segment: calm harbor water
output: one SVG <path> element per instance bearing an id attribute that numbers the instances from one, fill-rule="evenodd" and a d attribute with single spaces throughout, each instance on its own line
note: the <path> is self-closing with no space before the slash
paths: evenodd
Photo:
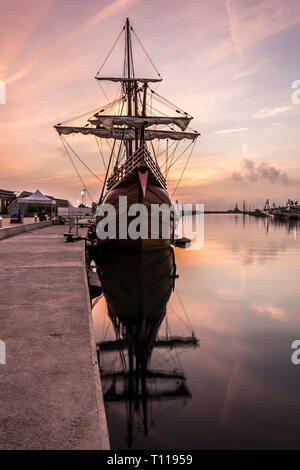
<path id="1" fill-rule="evenodd" d="M 154 371 L 161 371 L 147 381 L 146 417 L 141 403 L 129 410 L 124 374 L 112 375 L 101 382 L 107 398 L 106 407 L 112 449 L 126 449 L 130 445 L 135 449 L 296 448 L 300 448 L 300 367 L 291 363 L 291 343 L 300 337 L 300 319 L 299 306 L 300 226 L 247 216 L 210 214 L 205 216 L 205 243 L 201 250 L 175 249 L 178 278 L 167 306 L 167 313 L 158 333 L 160 340 L 175 337 L 187 338 L 194 334 L 200 345 L 180 344 L 154 347 L 149 368 Z M 115 331 L 107 313 L 106 303 L 103 297 L 93 309 L 94 322 L 97 341 L 115 340 Z M 127 354 L 126 349 L 121 353 L 117 350 L 101 352 L 101 370 L 106 371 L 122 371 L 122 361 Z M 112 400 L 108 392 L 113 381 L 118 389 L 119 400 Z"/>

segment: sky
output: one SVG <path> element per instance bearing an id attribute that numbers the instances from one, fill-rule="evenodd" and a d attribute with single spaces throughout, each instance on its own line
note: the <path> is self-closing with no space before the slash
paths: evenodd
<path id="1" fill-rule="evenodd" d="M 63 148 L 53 125 L 106 104 L 106 98 L 94 77 L 128 17 L 163 78 L 157 91 L 193 116 L 192 127 L 201 133 L 184 175 L 174 196 L 181 201 L 204 203 L 207 209 L 227 209 L 244 200 L 254 209 L 268 198 L 278 203 L 290 198 L 300 199 L 300 146 L 299 139 L 300 105 L 292 102 L 292 83 L 300 79 L 299 49 L 300 39 L 300 0 L 177 0 L 27 0 L 0 1 L 0 79 L 6 83 L 6 104 L 0 104 L 0 188 L 18 191 L 38 189 L 47 194 L 69 199 L 74 205 L 80 198 L 82 185 Z M 104 169 L 93 137 L 76 136 L 73 142 L 81 157 L 101 179 Z M 101 183 L 81 165 L 80 172 L 93 199 L 97 200 L 101 190 Z M 121 50 L 117 48 L 103 70 L 107 74 L 117 74 L 122 68 Z M 185 164 L 184 158 L 178 162 L 168 182 L 171 194 Z M 142 72 L 150 73 L 143 58 L 136 48 L 136 58 Z M 107 85 L 106 94 L 111 99 L 115 90 Z"/>

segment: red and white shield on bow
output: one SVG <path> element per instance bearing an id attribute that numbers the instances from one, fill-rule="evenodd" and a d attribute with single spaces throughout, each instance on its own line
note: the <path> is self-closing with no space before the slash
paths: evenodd
<path id="1" fill-rule="evenodd" d="M 139 171 L 138 173 L 139 175 L 139 179 L 142 189 L 144 198 L 145 196 L 147 184 L 148 174 L 148 170 L 147 170 L 143 173 Z"/>

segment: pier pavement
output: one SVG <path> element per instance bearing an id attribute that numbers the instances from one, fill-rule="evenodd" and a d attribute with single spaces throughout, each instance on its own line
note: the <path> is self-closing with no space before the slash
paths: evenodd
<path id="1" fill-rule="evenodd" d="M 105 413 L 96 355 L 95 343 L 84 262 L 84 242 L 66 243 L 63 236 L 66 226 L 51 226 L 25 233 L 0 241 L 0 340 L 6 347 L 6 364 L 0 363 L 0 449 L 109 449 L 109 443 Z"/>

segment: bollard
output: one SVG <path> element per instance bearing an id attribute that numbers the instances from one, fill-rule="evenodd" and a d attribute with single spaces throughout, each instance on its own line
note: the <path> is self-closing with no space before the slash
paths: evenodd
<path id="1" fill-rule="evenodd" d="M 37 223 L 38 221 L 37 213 L 35 213 L 34 216 L 34 222 Z"/>
<path id="2" fill-rule="evenodd" d="M 2 228 L 2 225 L 3 219 L 4 218 L 0 217 L 0 228 Z"/>

